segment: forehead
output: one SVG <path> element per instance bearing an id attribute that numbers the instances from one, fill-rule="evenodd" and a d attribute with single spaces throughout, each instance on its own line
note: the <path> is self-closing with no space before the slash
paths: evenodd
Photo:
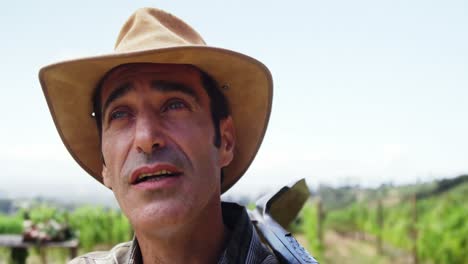
<path id="1" fill-rule="evenodd" d="M 118 66 L 107 73 L 101 84 L 101 99 L 105 99 L 110 92 L 123 84 L 141 81 L 154 81 L 161 80 L 176 83 L 184 84 L 196 90 L 202 87 L 200 70 L 194 66 L 182 64 L 165 64 L 143 63 L 134 63 L 132 64 L 127 64 Z"/>

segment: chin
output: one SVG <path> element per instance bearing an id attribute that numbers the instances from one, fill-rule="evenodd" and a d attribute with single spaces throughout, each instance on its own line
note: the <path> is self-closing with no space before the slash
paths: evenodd
<path id="1" fill-rule="evenodd" d="M 159 202 L 137 207 L 130 209 L 127 215 L 132 225 L 135 230 L 144 230 L 144 232 L 158 232 L 156 233 L 171 231 L 184 226 L 194 216 L 193 208 L 190 204 L 182 202 Z"/>

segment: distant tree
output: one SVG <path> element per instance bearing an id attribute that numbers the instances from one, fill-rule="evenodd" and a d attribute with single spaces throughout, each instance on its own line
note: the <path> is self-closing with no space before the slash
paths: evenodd
<path id="1" fill-rule="evenodd" d="M 448 179 L 444 179 L 437 181 L 437 187 L 432 190 L 428 191 L 421 192 L 417 194 L 417 198 L 420 199 L 429 197 L 443 193 L 457 186 L 466 182 L 468 182 L 468 175 L 461 175 L 459 176 L 454 178 Z"/>

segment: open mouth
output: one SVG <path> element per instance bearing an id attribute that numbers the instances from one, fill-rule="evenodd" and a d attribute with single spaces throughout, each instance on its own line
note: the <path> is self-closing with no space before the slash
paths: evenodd
<path id="1" fill-rule="evenodd" d="M 138 184 L 144 182 L 159 181 L 163 179 L 171 177 L 175 177 L 181 175 L 181 172 L 176 172 L 168 170 L 161 170 L 156 172 L 150 173 L 143 173 L 139 175 L 133 183 L 134 184 Z"/>

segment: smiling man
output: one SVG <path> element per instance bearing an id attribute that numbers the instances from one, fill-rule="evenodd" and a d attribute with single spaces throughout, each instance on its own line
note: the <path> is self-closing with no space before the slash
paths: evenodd
<path id="1" fill-rule="evenodd" d="M 42 68 L 39 75 L 42 87 L 57 129 L 66 147 L 81 167 L 97 180 L 112 190 L 122 210 L 129 220 L 135 232 L 133 241 L 117 245 L 108 252 L 93 252 L 77 258 L 72 263 L 278 263 L 275 255 L 263 245 L 244 208 L 239 205 L 221 202 L 220 195 L 234 185 L 245 172 L 258 151 L 268 123 L 272 98 L 272 79 L 269 71 L 262 63 L 250 57 L 233 51 L 207 46 L 198 33 L 178 18 L 161 10 L 146 8 L 136 11 L 124 25 L 117 39 L 115 51 L 111 54 L 62 62 Z"/>

